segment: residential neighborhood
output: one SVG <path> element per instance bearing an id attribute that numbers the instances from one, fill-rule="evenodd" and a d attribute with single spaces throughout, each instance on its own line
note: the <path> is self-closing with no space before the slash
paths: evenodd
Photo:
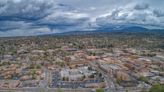
<path id="1" fill-rule="evenodd" d="M 75 46 L 71 42 L 67 43 L 59 42 L 55 43 L 54 47 L 50 47 L 50 45 L 44 43 L 44 46 L 39 47 L 39 43 L 33 43 L 35 42 L 29 43 L 27 39 L 14 46 L 13 44 L 12 48 L 7 45 L 3 48 L 1 44 L 1 51 L 5 50 L 4 48 L 7 48 L 6 52 L 1 53 L 0 64 L 0 89 L 14 89 L 41 88 L 56 89 L 61 88 L 61 90 L 74 89 L 91 89 L 88 92 L 101 88 L 105 90 L 110 92 L 109 90 L 113 90 L 112 92 L 117 92 L 116 90 L 124 91 L 129 90 L 130 92 L 133 90 L 146 90 L 150 89 L 152 85 L 158 83 L 162 85 L 164 84 L 164 53 L 161 51 L 156 51 L 156 52 L 149 50 L 145 49 L 129 48 L 120 48 L 116 47 L 108 48 L 105 47 L 101 48 L 97 48 L 94 46 L 87 45 L 83 48 Z"/>

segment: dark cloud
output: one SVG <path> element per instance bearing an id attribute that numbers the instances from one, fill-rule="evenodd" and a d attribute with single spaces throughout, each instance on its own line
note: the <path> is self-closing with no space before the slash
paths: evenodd
<path id="1" fill-rule="evenodd" d="M 97 26 L 107 27 L 110 25 L 116 25 L 121 23 L 128 24 L 154 25 L 158 26 L 162 26 L 164 22 L 164 12 L 156 6 L 155 10 L 153 10 L 152 3 L 156 3 L 156 5 L 160 4 L 161 7 L 162 3 L 158 3 L 154 1 L 149 2 L 145 0 L 143 4 L 143 0 L 138 0 L 134 1 L 130 0 L 119 0 L 119 2 L 115 0 L 110 0 L 92 1 L 84 0 L 86 1 L 80 0 L 66 0 L 31 0 L 0 0 L 0 36 L 6 36 L 27 35 L 35 35 L 42 34 L 55 33 L 72 31 L 91 30 Z M 91 2 L 95 2 L 93 6 L 92 7 Z M 109 8 L 110 13 L 106 13 Z"/>
<path id="2" fill-rule="evenodd" d="M 49 14 L 51 9 L 53 5 L 52 3 L 45 2 L 45 0 L 36 0 L 38 1 L 34 0 L 3 0 L 5 1 L 0 1 L 0 20 L 7 20 L 5 19 L 12 20 L 37 20 L 42 18 Z"/>
<path id="3" fill-rule="evenodd" d="M 52 32 L 58 32 L 71 31 L 85 29 L 88 25 L 89 18 L 87 14 L 81 13 L 77 11 L 71 6 L 64 4 L 57 4 L 52 0 L 46 1 L 48 0 L 7 0 L 5 1 L 0 1 L 0 24 L 1 22 L 0 31 L 0 36 L 4 34 L 7 35 L 14 35 L 16 34 L 12 32 L 19 31 L 17 30 L 22 31 L 17 35 L 29 35 L 47 33 Z M 34 32 L 30 31 L 33 30 Z M 25 31 L 26 29 L 26 33 Z"/>
<path id="4" fill-rule="evenodd" d="M 143 3 L 142 4 L 138 4 L 133 8 L 137 10 L 141 10 L 148 9 L 149 8 L 149 4 Z"/>
<path id="5" fill-rule="evenodd" d="M 116 24 L 120 25 L 118 24 L 132 24 L 136 25 L 140 24 L 138 25 L 151 26 L 149 25 L 154 26 L 158 26 L 163 27 L 164 25 L 162 22 L 162 20 L 157 17 L 162 17 L 163 15 L 164 14 L 160 11 L 155 10 L 151 9 L 149 9 L 149 6 L 144 4 L 140 5 L 138 3 L 137 7 L 136 9 L 136 5 L 134 10 L 133 6 L 125 8 L 119 8 L 115 10 L 114 10 L 110 13 L 109 14 L 105 14 L 105 16 L 99 17 L 96 19 L 96 24 L 101 27 L 101 26 L 104 27 L 109 27 L 111 25 Z"/>
<path id="6" fill-rule="evenodd" d="M 153 11 L 156 16 L 159 17 L 164 17 L 164 11 L 158 10 L 157 9 Z"/>

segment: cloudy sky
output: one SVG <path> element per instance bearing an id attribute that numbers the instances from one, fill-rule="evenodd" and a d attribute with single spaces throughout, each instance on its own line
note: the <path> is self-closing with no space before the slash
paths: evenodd
<path id="1" fill-rule="evenodd" d="M 33 35 L 48 34 L 65 32 L 72 31 L 87 31 L 96 30 L 96 29 L 101 27 L 114 25 L 127 24 L 140 25 L 149 28 L 164 28 L 164 0 L 0 0 L 0 37 L 9 36 L 24 36 Z"/>

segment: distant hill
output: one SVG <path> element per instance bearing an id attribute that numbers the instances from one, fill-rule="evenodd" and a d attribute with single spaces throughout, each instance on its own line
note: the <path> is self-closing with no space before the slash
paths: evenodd
<path id="1" fill-rule="evenodd" d="M 131 31 L 135 32 L 144 31 L 148 31 L 150 30 L 143 27 L 134 26 L 132 27 L 126 27 L 121 30 L 122 31 Z"/>
<path id="2" fill-rule="evenodd" d="M 141 32 L 145 31 L 149 31 L 149 29 L 143 27 L 137 26 L 125 26 L 127 25 L 123 26 L 125 25 L 121 25 L 119 26 L 115 26 L 103 27 L 105 28 L 102 27 L 98 28 L 98 31 L 110 32 L 113 31 L 128 32 L 140 32 L 141 30 Z"/>
<path id="3" fill-rule="evenodd" d="M 164 29 L 148 29 L 143 27 L 135 26 L 122 26 L 118 27 L 114 27 L 102 28 L 96 30 L 90 31 L 74 31 L 61 33 L 53 34 L 50 35 L 81 35 L 92 34 L 107 33 L 115 32 L 115 33 L 119 32 L 124 33 L 125 32 L 126 33 L 130 33 L 145 32 L 143 33 L 147 32 L 145 33 L 159 32 L 163 34 L 164 34 Z"/>

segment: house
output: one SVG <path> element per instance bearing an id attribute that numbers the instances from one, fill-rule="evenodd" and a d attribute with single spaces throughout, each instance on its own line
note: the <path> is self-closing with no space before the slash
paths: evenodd
<path id="1" fill-rule="evenodd" d="M 1 80 L 0 81 L 0 89 L 3 88 L 16 88 L 20 85 L 20 81 L 18 80 L 6 80 L 8 81 L 4 80 L 5 81 Z"/>
<path id="2" fill-rule="evenodd" d="M 118 65 L 112 64 L 101 64 L 100 67 L 102 69 L 106 72 L 109 73 L 110 76 L 113 77 L 114 77 L 114 75 L 118 72 L 116 71 L 121 71 L 122 70 Z"/>

